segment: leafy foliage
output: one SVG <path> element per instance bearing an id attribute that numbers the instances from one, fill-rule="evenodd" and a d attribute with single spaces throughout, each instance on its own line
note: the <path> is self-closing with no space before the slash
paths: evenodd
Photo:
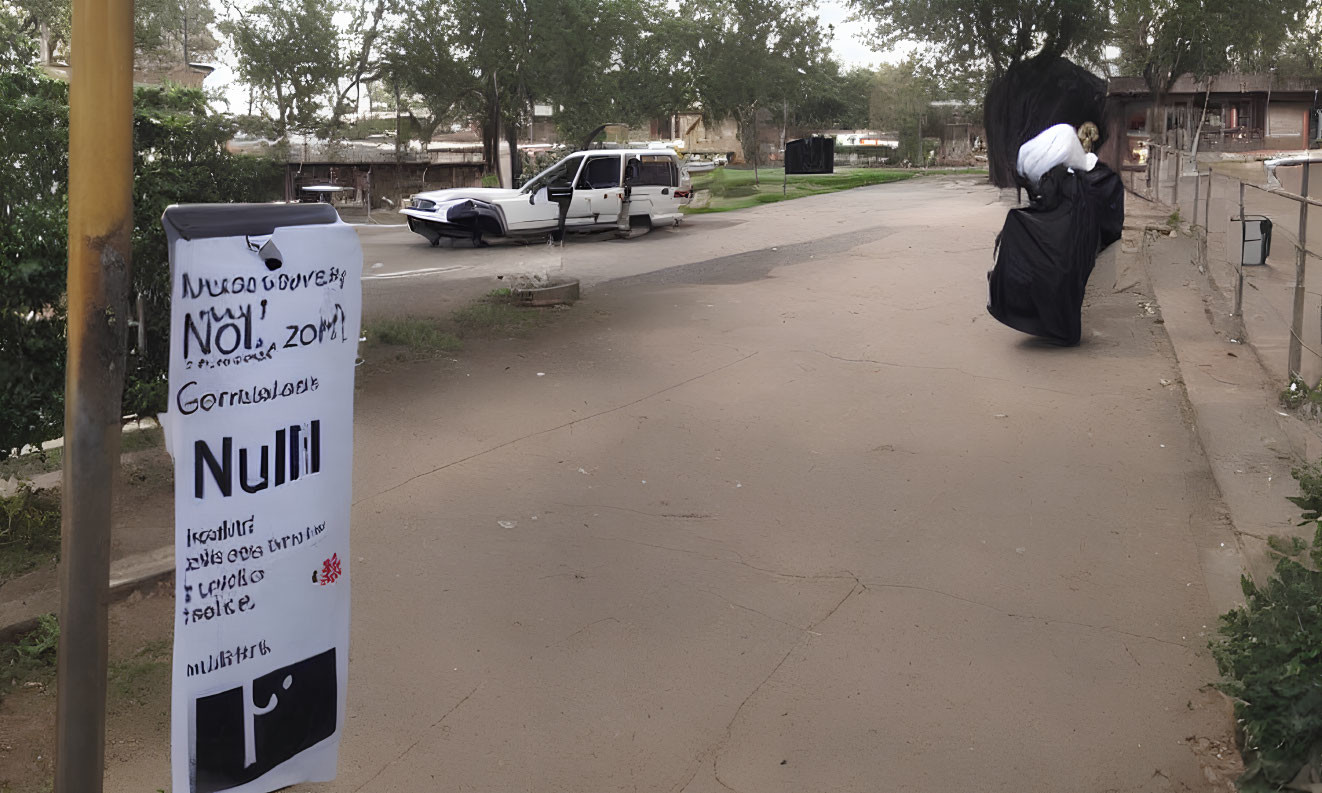
<path id="1" fill-rule="evenodd" d="M 878 71 L 873 85 L 871 121 L 873 128 L 898 131 L 901 143 L 895 156 L 915 162 L 923 162 L 925 153 L 921 144 L 922 130 L 926 122 L 930 101 L 938 89 L 914 58 L 897 65 L 884 65 Z"/>
<path id="2" fill-rule="evenodd" d="M 12 642 L 0 645 L 0 694 L 7 692 L 13 685 L 25 682 L 48 680 L 55 670 L 60 629 L 57 617 L 53 614 L 46 614 L 38 618 L 37 626 Z"/>
<path id="3" fill-rule="evenodd" d="M 168 365 L 170 287 L 167 244 L 160 218 L 168 205 L 180 203 L 271 201 L 282 194 L 280 167 L 271 160 L 231 155 L 224 147 L 235 131 L 230 121 L 208 112 L 201 90 L 174 87 L 138 89 L 134 121 L 135 153 L 133 257 L 133 290 L 144 299 L 147 348 L 133 350 L 124 399 L 124 413 L 151 415 L 165 408 L 165 381 Z"/>
<path id="4" fill-rule="evenodd" d="M 1272 66 L 1293 32 L 1305 28 L 1309 0 L 1283 0 L 1271 3 L 1247 0 L 1116 0 L 1114 37 L 1120 49 L 1120 63 L 1123 71 L 1143 76 L 1150 89 L 1158 95 L 1164 95 L 1181 75 L 1188 73 L 1200 78 L 1231 69 L 1253 71 Z"/>
<path id="5" fill-rule="evenodd" d="M 821 67 L 826 58 L 827 40 L 808 0 L 696 0 L 690 12 L 697 29 L 690 57 L 696 96 L 706 115 L 718 120 L 731 117 L 737 119 L 745 157 L 756 163 L 757 142 L 754 129 L 758 111 L 793 101 L 797 106 L 806 74 Z"/>
<path id="6" fill-rule="evenodd" d="M 1316 463 L 1310 463 L 1292 469 L 1291 474 L 1299 482 L 1301 495 L 1296 497 L 1287 497 L 1289 501 L 1303 510 L 1301 525 L 1322 520 L 1322 464 Z"/>
<path id="7" fill-rule="evenodd" d="M 338 4 L 319 0 L 264 0 L 246 9 L 230 6 L 231 16 L 217 25 L 228 38 L 238 57 L 237 72 L 240 79 L 262 96 L 270 97 L 275 106 L 277 134 L 282 137 L 292 132 L 310 132 L 317 126 L 319 113 L 344 70 L 334 17 Z"/>
<path id="8" fill-rule="evenodd" d="M 134 39 L 136 64 L 141 67 L 156 68 L 213 58 L 220 45 L 210 28 L 216 17 L 208 0 L 134 0 Z M 24 30 L 37 37 L 46 39 L 42 54 L 43 60 L 54 61 L 70 58 L 69 45 L 71 41 L 72 0 L 10 0 L 17 10 Z"/>
<path id="9" fill-rule="evenodd" d="M 45 78 L 31 65 L 0 73 L 0 160 L 5 177 L 0 179 L 0 407 L 0 459 L 4 459 L 13 447 L 39 443 L 59 435 L 63 424 L 63 408 L 65 325 L 64 287 L 67 256 L 66 216 L 68 123 L 66 84 Z"/>
<path id="10" fill-rule="evenodd" d="M 825 60 L 808 76 L 809 80 L 801 92 L 802 96 L 791 109 L 792 118 L 797 125 L 818 127 L 824 129 L 865 129 L 870 124 L 870 111 L 875 73 L 869 69 L 857 68 L 841 71 L 838 64 L 831 60 Z"/>
<path id="11" fill-rule="evenodd" d="M 874 43 L 882 50 L 909 39 L 925 43 L 924 59 L 946 71 L 986 81 L 1004 73 L 1011 65 L 1039 53 L 1050 55 L 1087 55 L 1100 52 L 1110 28 L 1109 3 L 1096 3 L 1089 0 L 851 0 L 851 7 L 876 24 Z"/>
<path id="12" fill-rule="evenodd" d="M 34 490 L 27 486 L 23 486 L 10 496 L 0 496 L 0 584 L 56 559 L 60 551 L 61 511 L 60 496 L 57 490 Z"/>
<path id="13" fill-rule="evenodd" d="M 210 3 L 205 0 L 134 0 L 136 59 L 140 65 L 160 66 L 210 60 L 216 55 L 220 45 L 212 30 L 216 15 Z"/>
<path id="14" fill-rule="evenodd" d="M 1279 556 L 1273 577 L 1260 587 L 1246 577 L 1241 580 L 1246 604 L 1221 616 L 1220 640 L 1211 644 L 1222 678 L 1219 688 L 1235 699 L 1235 715 L 1242 729 L 1245 770 L 1237 783 L 1241 791 L 1278 791 L 1307 766 L 1321 771 L 1318 752 L 1322 745 L 1322 571 L 1322 524 L 1314 521 L 1317 528 L 1311 545 L 1298 538 L 1274 541 L 1270 546 Z M 1315 517 L 1322 502 L 1322 468 L 1315 464 L 1293 471 L 1304 495 L 1293 501 Z"/>
<path id="15" fill-rule="evenodd" d="M 27 444 L 36 445 L 62 434 L 65 340 L 64 292 L 67 262 L 67 86 L 27 67 L 0 75 L 0 162 L 6 163 L 6 178 L 0 181 L 0 342 L 0 457 Z M 230 155 L 224 146 L 233 134 L 232 124 L 208 112 L 201 90 L 170 87 L 140 89 L 135 96 L 133 291 L 145 301 L 146 347 L 132 350 L 123 406 L 126 413 L 152 414 L 165 407 L 165 376 L 168 365 L 169 280 L 167 247 L 160 218 L 166 206 L 174 203 L 272 200 L 281 193 L 279 167 L 271 161 Z"/>

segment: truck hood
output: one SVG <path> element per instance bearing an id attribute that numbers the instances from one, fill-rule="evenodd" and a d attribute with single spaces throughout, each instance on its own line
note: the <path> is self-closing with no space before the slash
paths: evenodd
<path id="1" fill-rule="evenodd" d="M 520 196 L 520 191 L 516 189 L 488 188 L 452 188 L 418 193 L 414 197 L 431 201 L 439 204 L 445 202 L 467 199 L 472 199 L 488 202 Z"/>

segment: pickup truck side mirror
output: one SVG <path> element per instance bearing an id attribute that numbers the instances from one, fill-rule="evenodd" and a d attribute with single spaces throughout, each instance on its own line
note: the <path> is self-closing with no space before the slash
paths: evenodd
<path id="1" fill-rule="evenodd" d="M 569 184 L 566 183 L 562 184 L 554 184 L 547 187 L 548 199 L 563 206 L 567 206 L 572 200 L 573 194 L 573 187 Z"/>

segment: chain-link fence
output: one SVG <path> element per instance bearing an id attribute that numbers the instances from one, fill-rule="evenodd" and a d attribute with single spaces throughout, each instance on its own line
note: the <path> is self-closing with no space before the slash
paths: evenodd
<path id="1" fill-rule="evenodd" d="M 1195 164 L 1189 153 L 1163 146 L 1148 145 L 1144 169 L 1125 171 L 1122 178 L 1133 193 L 1172 208 L 1172 223 L 1188 224 L 1198 242 L 1198 263 L 1209 272 L 1217 285 L 1233 294 L 1232 313 L 1242 319 L 1243 335 L 1252 341 L 1268 370 L 1283 383 L 1297 376 L 1313 387 L 1322 379 L 1322 230 L 1321 201 L 1310 196 L 1322 195 L 1322 162 L 1277 168 L 1280 186 L 1270 185 L 1262 161 L 1229 161 Z"/>

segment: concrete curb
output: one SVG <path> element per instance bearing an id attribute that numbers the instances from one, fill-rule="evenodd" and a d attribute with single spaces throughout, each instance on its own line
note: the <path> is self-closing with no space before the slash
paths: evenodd
<path id="1" fill-rule="evenodd" d="M 133 593 L 155 585 L 173 577 L 175 562 L 173 545 L 125 558 L 111 563 L 109 583 L 109 599 L 111 603 L 124 599 Z M 32 594 L 19 600 L 0 602 L 0 642 L 10 642 L 22 634 L 34 629 L 42 615 L 58 612 L 60 599 L 58 588 L 52 587 Z"/>

